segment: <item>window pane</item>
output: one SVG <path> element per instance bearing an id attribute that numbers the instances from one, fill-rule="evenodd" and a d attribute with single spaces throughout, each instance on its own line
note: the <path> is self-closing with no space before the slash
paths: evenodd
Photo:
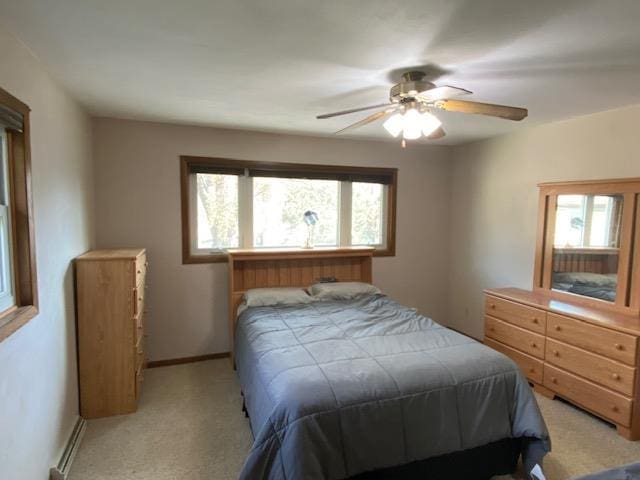
<path id="1" fill-rule="evenodd" d="M 384 212 L 383 208 L 384 192 L 384 185 L 372 183 L 360 183 L 354 182 L 352 185 L 352 225 L 351 236 L 353 245 L 379 245 L 383 244 L 383 236 Z"/>
<path id="2" fill-rule="evenodd" d="M 7 309 L 4 305 L 4 298 L 11 293 L 8 288 L 9 278 L 10 280 L 9 245 L 9 235 L 7 217 L 8 211 L 8 207 L 2 205 L 0 208 L 0 310 Z"/>
<path id="3" fill-rule="evenodd" d="M 276 247 L 283 246 L 298 247 L 304 245 L 307 234 L 307 227 L 303 219 L 304 212 L 310 210 L 317 213 L 319 220 L 314 229 L 313 244 L 323 246 L 334 246 L 338 244 L 338 210 L 339 182 L 330 180 L 289 179 L 253 177 L 253 243 L 255 247 Z"/>
<path id="4" fill-rule="evenodd" d="M 8 161 L 6 135 L 4 129 L 0 127 L 0 311 L 4 311 L 9 308 L 15 305 L 13 282 L 13 264 L 11 256 L 11 222 L 9 206 L 8 187 Z"/>
<path id="5" fill-rule="evenodd" d="M 197 248 L 202 249 L 218 249 L 239 247 L 238 196 L 238 177 L 234 175 L 212 174 L 198 174 L 196 175 L 197 189 Z"/>

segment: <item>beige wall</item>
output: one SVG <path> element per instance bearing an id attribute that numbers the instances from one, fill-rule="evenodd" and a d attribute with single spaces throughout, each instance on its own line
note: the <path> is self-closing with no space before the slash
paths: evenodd
<path id="1" fill-rule="evenodd" d="M 154 360 L 228 351 L 227 314 L 227 264 L 182 265 L 179 184 L 179 155 L 186 154 L 255 160 L 399 167 L 397 254 L 394 258 L 378 258 L 374 260 L 374 282 L 393 297 L 443 322 L 446 318 L 449 212 L 448 207 L 450 166 L 448 149 L 444 147 L 409 147 L 404 151 L 395 143 L 370 142 L 282 135 L 104 119 L 95 119 L 93 129 L 97 192 L 97 241 L 100 247 L 147 246 L 150 265 L 148 279 L 148 333 L 149 357 Z"/>
<path id="2" fill-rule="evenodd" d="M 48 469 L 57 462 L 78 416 L 72 259 L 89 248 L 93 238 L 92 217 L 92 168 L 89 118 L 50 78 L 26 48 L 6 31 L 0 27 L 0 86 L 31 106 L 32 178 L 40 307 L 39 315 L 0 344 L 0 479 L 37 480 L 48 478 Z"/>
<path id="3" fill-rule="evenodd" d="M 483 336 L 483 289 L 488 287 L 513 286 L 528 288 L 532 286 L 538 191 L 536 186 L 539 182 L 640 176 L 640 137 L 637 126 L 640 122 L 640 105 L 527 129 L 518 133 L 453 148 L 451 249 L 450 304 L 450 325 L 479 338 Z"/>

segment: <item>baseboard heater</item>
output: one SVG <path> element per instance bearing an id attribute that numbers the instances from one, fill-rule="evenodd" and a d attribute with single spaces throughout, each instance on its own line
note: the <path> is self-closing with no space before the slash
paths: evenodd
<path id="1" fill-rule="evenodd" d="M 50 480 L 66 480 L 68 475 L 74 458 L 80 446 L 86 427 L 86 421 L 80 416 L 72 432 L 62 455 L 57 465 L 50 469 Z"/>

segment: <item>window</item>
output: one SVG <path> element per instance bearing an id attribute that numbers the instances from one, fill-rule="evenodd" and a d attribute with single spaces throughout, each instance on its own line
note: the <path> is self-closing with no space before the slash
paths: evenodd
<path id="1" fill-rule="evenodd" d="M 33 222 L 30 181 L 29 110 L 28 106 L 0 88 L 0 341 L 9 336 L 37 314 L 37 290 Z"/>
<path id="2" fill-rule="evenodd" d="M 0 312 L 3 312 L 15 306 L 13 278 L 12 238 L 9 191 L 8 166 L 8 153 L 5 128 L 0 124 Z"/>
<path id="3" fill-rule="evenodd" d="M 380 246 L 384 244 L 385 205 L 386 195 L 385 186 L 381 184 L 354 182 L 352 185 L 351 242 L 354 245 L 371 245 Z"/>
<path id="4" fill-rule="evenodd" d="M 619 242 L 620 226 L 623 200 L 622 195 L 577 195 L 559 195 L 557 199 L 557 205 L 554 241 L 554 246 L 559 247 L 617 247 Z"/>
<path id="5" fill-rule="evenodd" d="M 304 244 L 307 233 L 303 217 L 305 211 L 313 211 L 317 213 L 320 220 L 314 230 L 314 244 L 318 246 L 335 246 L 339 245 L 338 229 L 340 184 L 336 180 L 325 180 L 254 177 L 253 182 L 253 247 L 298 247 Z"/>
<path id="6" fill-rule="evenodd" d="M 238 195 L 238 176 L 233 175 L 198 173 L 195 177 L 197 196 L 196 222 L 197 228 L 197 250 L 218 250 L 239 246 Z"/>
<path id="7" fill-rule="evenodd" d="M 302 247 L 310 238 L 317 247 L 368 245 L 376 247 L 375 255 L 395 255 L 395 199 L 397 170 L 393 169 L 254 162 L 237 160 L 182 156 L 181 161 L 182 207 L 183 227 L 183 263 L 196 263 L 226 261 L 224 250 L 230 248 L 251 248 Z M 317 215 L 317 222 L 312 225 L 305 224 L 304 215 L 310 211 Z"/>

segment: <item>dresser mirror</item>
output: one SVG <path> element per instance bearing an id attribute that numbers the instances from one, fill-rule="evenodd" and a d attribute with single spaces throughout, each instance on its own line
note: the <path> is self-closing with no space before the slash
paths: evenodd
<path id="1" fill-rule="evenodd" d="M 552 269 L 552 289 L 567 292 L 615 303 L 616 294 L 620 244 L 620 237 L 624 199 L 620 194 L 597 195 L 591 194 L 579 194 L 577 195 L 558 195 L 556 204 Z"/>
<path id="2" fill-rule="evenodd" d="M 571 299 L 588 306 L 609 308 L 630 313 L 638 313 L 640 308 L 638 296 L 640 265 L 636 256 L 640 256 L 639 232 L 640 226 L 638 200 L 640 193 L 640 179 L 555 183 L 540 184 L 540 205 L 534 285 L 537 290 L 544 290 L 556 298 Z"/>

